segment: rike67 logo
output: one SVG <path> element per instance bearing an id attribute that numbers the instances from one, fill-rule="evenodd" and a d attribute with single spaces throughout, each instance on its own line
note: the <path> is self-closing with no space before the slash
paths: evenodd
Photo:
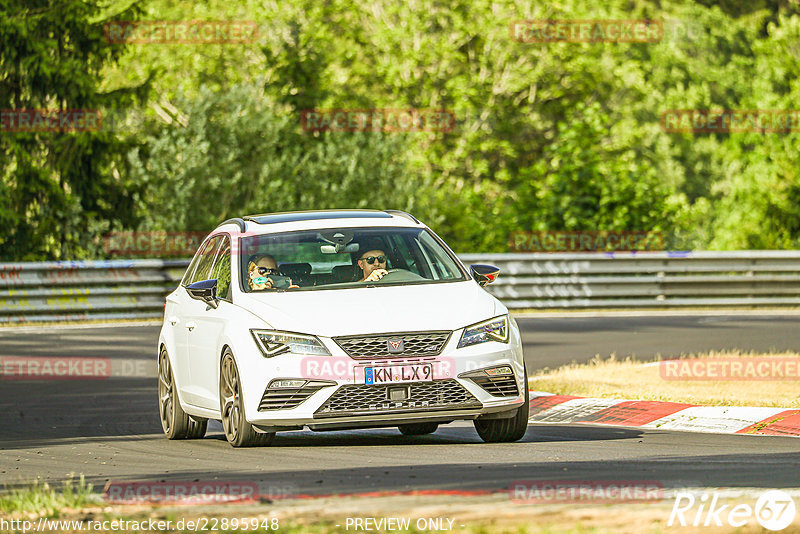
<path id="1" fill-rule="evenodd" d="M 678 492 L 666 526 L 691 526 L 696 527 L 723 526 L 727 523 L 730 527 L 740 528 L 755 520 L 764 530 L 779 531 L 789 526 L 794 520 L 796 513 L 795 503 L 790 495 L 780 490 L 769 490 L 759 496 L 754 506 L 746 503 L 731 503 L 721 504 L 719 492 L 703 492 L 699 495 L 695 492 Z"/>

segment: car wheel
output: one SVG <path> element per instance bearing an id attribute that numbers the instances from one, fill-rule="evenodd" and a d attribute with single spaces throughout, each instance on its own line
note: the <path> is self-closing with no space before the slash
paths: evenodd
<path id="1" fill-rule="evenodd" d="M 162 428 L 167 438 L 172 440 L 183 439 L 200 439 L 206 434 L 208 419 L 196 418 L 185 413 L 181 407 L 178 396 L 170 361 L 166 349 L 162 348 L 159 355 L 158 368 L 158 381 L 159 411 Z"/>
<path id="2" fill-rule="evenodd" d="M 529 397 L 527 373 L 525 369 L 523 382 L 524 388 L 524 404 L 519 408 L 513 417 L 505 419 L 492 419 L 484 420 L 476 419 L 474 422 L 475 429 L 484 442 L 510 442 L 517 441 L 523 437 L 527 431 L 529 415 Z"/>
<path id="3" fill-rule="evenodd" d="M 234 447 L 248 447 L 264 445 L 269 445 L 276 433 L 258 433 L 251 424 L 246 421 L 243 406 L 241 386 L 238 370 L 232 352 L 227 348 L 222 359 L 220 371 L 220 398 L 222 422 L 226 439 Z"/>
<path id="4" fill-rule="evenodd" d="M 408 424 L 399 425 L 398 428 L 402 434 L 412 436 L 429 434 L 434 433 L 437 429 L 440 423 L 414 423 Z"/>

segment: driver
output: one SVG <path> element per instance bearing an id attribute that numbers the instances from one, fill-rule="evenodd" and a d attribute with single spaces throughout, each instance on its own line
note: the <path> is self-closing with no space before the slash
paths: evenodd
<path id="1" fill-rule="evenodd" d="M 270 255 L 266 254 L 258 254 L 250 257 L 248 264 L 248 272 L 249 276 L 248 280 L 251 290 L 258 290 L 273 289 L 274 281 L 268 276 L 279 276 L 280 274 L 276 260 Z M 292 280 L 289 278 L 289 288 L 297 288 L 298 286 L 293 284 Z"/>
<path id="2" fill-rule="evenodd" d="M 363 273 L 362 278 L 358 281 L 365 282 L 377 281 L 387 274 L 387 257 L 384 251 L 380 249 L 373 249 L 363 252 L 357 262 Z"/>

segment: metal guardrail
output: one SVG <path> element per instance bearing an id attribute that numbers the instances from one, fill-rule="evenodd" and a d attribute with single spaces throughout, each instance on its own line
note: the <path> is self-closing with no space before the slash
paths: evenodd
<path id="1" fill-rule="evenodd" d="M 716 252 L 697 252 L 549 253 L 484 255 L 476 254 L 462 255 L 461 259 L 467 264 L 485 260 L 501 268 L 501 274 L 497 281 L 486 288 L 510 308 L 632 308 L 655 307 L 664 308 L 703 307 L 764 306 L 800 306 L 800 251 L 748 251 Z"/>
<path id="2" fill-rule="evenodd" d="M 800 251 L 737 251 L 733 252 L 680 252 L 465 254 L 460 256 L 465 263 L 491 263 L 501 267 L 501 277 L 486 288 L 512 309 L 534 308 L 545 309 L 679 307 L 800 306 Z M 164 296 L 177 285 L 190 260 L 111 260 L 107 261 L 19 263 L 0 264 L 0 323 L 124 318 L 137 319 L 162 317 Z"/>
<path id="3" fill-rule="evenodd" d="M 111 260 L 107 261 L 86 261 L 11 263 L 0 264 L 0 323 L 22 323 L 36 321 L 73 321 L 116 318 L 129 319 L 157 318 L 163 316 L 164 296 L 176 287 L 190 260 Z"/>

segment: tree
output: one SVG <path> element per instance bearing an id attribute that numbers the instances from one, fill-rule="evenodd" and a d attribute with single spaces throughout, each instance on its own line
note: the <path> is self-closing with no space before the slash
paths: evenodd
<path id="1" fill-rule="evenodd" d="M 265 95 L 260 88 L 249 85 L 236 85 L 221 93 L 201 86 L 198 98 L 179 98 L 174 102 L 183 119 L 167 124 L 151 124 L 142 147 L 130 153 L 131 178 L 142 188 L 142 230 L 209 231 L 226 218 L 256 213 L 293 210 L 341 208 L 368 208 L 409 210 L 424 217 L 426 211 L 416 209 L 415 200 L 430 189 L 408 171 L 407 149 L 404 137 L 374 133 L 329 132 L 320 135 L 302 131 L 295 115 L 287 113 L 287 105 L 277 103 Z"/>
<path id="2" fill-rule="evenodd" d="M 103 21 L 95 19 L 101 11 L 96 1 L 78 0 L 3 0 L 0 4 L 0 108 L 6 110 L 0 142 L 0 222 L 5 230 L 0 236 L 0 258 L 7 260 L 79 258 L 91 253 L 93 234 L 101 232 L 115 219 L 130 224 L 136 212 L 130 184 L 125 178 L 120 166 L 133 141 L 102 130 L 101 119 L 91 123 L 69 110 L 87 110 L 92 117 L 103 108 L 128 106 L 144 100 L 147 85 L 105 93 L 100 91 L 100 73 L 104 65 L 118 60 L 123 47 L 107 43 L 103 33 Z M 22 114 L 28 120 L 45 115 L 57 121 L 51 126 L 42 126 L 36 131 L 25 126 L 22 116 L 7 110 L 38 110 Z M 132 6 L 123 14 L 131 19 L 139 12 Z M 83 128 L 74 121 L 83 119 Z"/>

